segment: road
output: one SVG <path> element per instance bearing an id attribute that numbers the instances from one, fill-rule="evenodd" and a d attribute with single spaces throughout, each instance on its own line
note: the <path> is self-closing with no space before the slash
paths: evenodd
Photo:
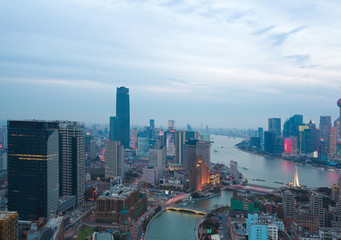
<path id="1" fill-rule="evenodd" d="M 228 218 L 228 214 L 220 214 L 222 217 L 220 221 L 221 230 L 218 230 L 220 238 L 223 240 L 230 240 L 230 236 L 229 235 L 227 226 Z"/>

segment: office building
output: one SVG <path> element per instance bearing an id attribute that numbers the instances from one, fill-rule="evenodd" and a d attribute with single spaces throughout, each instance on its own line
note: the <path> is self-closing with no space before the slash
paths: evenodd
<path id="1" fill-rule="evenodd" d="M 164 146 L 163 148 L 159 149 L 149 149 L 149 166 L 154 166 L 158 171 L 158 176 L 160 177 L 164 175 L 164 173 L 166 165 L 166 150 Z"/>
<path id="2" fill-rule="evenodd" d="M 175 120 L 168 120 L 168 130 L 175 130 Z"/>
<path id="3" fill-rule="evenodd" d="M 198 191 L 200 192 L 204 188 L 210 183 L 210 177 L 208 165 L 205 162 L 202 156 L 197 156 L 194 164 L 191 168 L 190 170 L 189 181 L 189 189 L 192 190 Z"/>
<path id="4" fill-rule="evenodd" d="M 3 148 L 7 148 L 7 128 L 5 127 L 1 127 L 0 125 L 0 149 Z"/>
<path id="5" fill-rule="evenodd" d="M 19 239 L 18 234 L 18 216 L 17 212 L 13 211 L 12 212 L 6 211 L 0 211 L 0 239 L 13 240 Z"/>
<path id="6" fill-rule="evenodd" d="M 295 115 L 289 118 L 284 124 L 283 133 L 283 137 L 287 138 L 288 137 L 293 137 L 291 136 L 298 137 L 299 135 L 299 126 L 302 125 L 303 125 L 303 115 L 297 114 L 295 114 Z"/>
<path id="7" fill-rule="evenodd" d="M 184 146 L 184 162 L 183 167 L 184 165 L 184 170 L 190 170 L 191 168 L 194 164 L 196 156 L 196 143 L 199 141 L 197 140 L 193 139 L 186 142 Z"/>
<path id="8" fill-rule="evenodd" d="M 149 151 L 149 138 L 147 137 L 138 137 L 138 143 L 137 156 L 144 157 L 148 157 Z"/>
<path id="9" fill-rule="evenodd" d="M 313 152 L 318 150 L 319 144 L 319 135 L 317 127 L 316 129 L 316 124 L 312 121 L 310 120 L 307 124 L 310 130 L 310 151 L 307 152 Z"/>
<path id="10" fill-rule="evenodd" d="M 210 166 L 211 158 L 211 153 L 210 146 L 211 146 L 209 141 L 198 141 L 196 144 L 196 156 L 202 156 L 205 162 L 208 166 Z"/>
<path id="11" fill-rule="evenodd" d="M 112 178 L 121 177 L 123 180 L 124 176 L 124 147 L 125 146 L 121 145 L 119 141 L 110 141 L 112 140 L 105 142 L 105 151 L 104 155 L 105 161 L 105 177 Z"/>
<path id="12" fill-rule="evenodd" d="M 58 122 L 34 121 L 8 121 L 8 141 L 9 145 L 8 152 L 8 209 L 11 211 L 17 211 L 21 219 L 30 220 L 36 219 L 40 217 L 47 217 L 51 214 L 56 212 L 57 208 L 59 193 L 59 147 Z"/>
<path id="13" fill-rule="evenodd" d="M 185 140 L 187 141 L 197 139 L 199 138 L 198 132 L 190 131 L 186 131 L 186 138 Z"/>
<path id="14" fill-rule="evenodd" d="M 337 144 L 336 146 L 337 138 L 337 129 L 334 127 L 333 126 L 330 130 L 329 141 L 329 145 L 328 149 L 329 149 L 328 153 L 328 157 L 329 159 L 333 158 L 333 157 L 337 150 Z"/>
<path id="15" fill-rule="evenodd" d="M 284 217 L 286 218 L 291 217 L 291 219 L 294 215 L 295 211 L 295 203 L 294 196 L 291 191 L 287 190 L 283 193 L 282 198 L 282 200 L 284 213 Z"/>
<path id="16" fill-rule="evenodd" d="M 240 174 L 238 170 L 238 163 L 236 161 L 232 161 L 231 159 L 230 164 L 230 176 L 234 178 L 234 179 L 238 179 L 240 178 Z"/>
<path id="17" fill-rule="evenodd" d="M 175 158 L 176 156 L 176 131 L 174 130 L 170 130 L 166 132 L 165 131 L 166 149 L 166 154 L 167 158 Z"/>
<path id="18" fill-rule="evenodd" d="M 154 186 L 156 186 L 158 184 L 159 178 L 158 171 L 155 167 L 151 166 L 149 166 L 143 169 L 143 174 L 142 178 L 143 182 L 148 183 Z"/>
<path id="19" fill-rule="evenodd" d="M 269 239 L 268 236 L 268 225 L 265 223 L 260 223 L 258 220 L 258 215 L 256 214 L 249 214 L 247 219 L 246 222 L 246 231 L 248 235 L 248 239 L 251 240 L 260 240 Z"/>
<path id="20" fill-rule="evenodd" d="M 156 130 L 155 129 L 155 120 L 154 119 L 150 119 L 150 124 L 149 124 L 152 131 Z"/>
<path id="21" fill-rule="evenodd" d="M 264 134 L 264 151 L 268 153 L 274 153 L 275 149 L 274 145 L 276 137 L 276 136 L 275 132 L 271 131 L 265 131 Z"/>
<path id="22" fill-rule="evenodd" d="M 331 123 L 331 116 L 320 116 L 319 133 L 320 139 L 322 138 L 326 143 L 329 150 L 329 142 L 330 130 L 332 126 Z"/>
<path id="23" fill-rule="evenodd" d="M 324 212 L 323 207 L 323 199 L 322 195 L 316 193 L 312 193 L 314 194 L 311 194 L 309 204 L 309 208 L 310 212 L 316 216 L 319 216 L 320 218 L 320 224 L 323 224 L 324 221 L 323 216 Z"/>
<path id="24" fill-rule="evenodd" d="M 269 118 L 268 121 L 268 131 L 270 131 L 275 132 L 276 136 L 281 136 L 281 119 L 279 118 Z"/>
<path id="25" fill-rule="evenodd" d="M 0 172 L 1 170 L 3 171 L 7 170 L 7 153 L 1 153 L 0 151 Z"/>
<path id="26" fill-rule="evenodd" d="M 120 142 L 124 147 L 125 148 L 129 148 L 130 144 L 130 113 L 129 92 L 129 88 L 122 87 L 118 87 L 117 89 L 116 100 L 116 117 L 110 117 L 110 140 L 115 141 L 120 141 Z"/>
<path id="27" fill-rule="evenodd" d="M 184 151 L 184 147 L 186 138 L 186 132 L 184 131 L 176 131 L 175 141 L 176 147 L 176 162 L 180 164 L 183 164 Z"/>
<path id="28" fill-rule="evenodd" d="M 264 137 L 263 136 L 264 133 L 262 132 L 264 132 L 262 127 L 259 127 L 258 130 L 257 136 L 258 136 L 260 140 L 260 144 L 262 145 L 264 141 L 263 140 Z"/>
<path id="29" fill-rule="evenodd" d="M 77 202 L 78 205 L 82 205 L 84 201 L 85 183 L 85 145 L 84 128 L 84 124 L 76 122 L 64 121 L 58 122 L 59 126 L 59 192 L 60 196 L 76 196 Z"/>

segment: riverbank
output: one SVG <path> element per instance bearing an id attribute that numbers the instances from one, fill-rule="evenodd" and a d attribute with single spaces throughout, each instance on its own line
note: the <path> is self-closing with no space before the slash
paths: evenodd
<path id="1" fill-rule="evenodd" d="M 283 161 L 289 161 L 297 163 L 298 165 L 305 166 L 309 166 L 322 169 L 328 170 L 332 172 L 337 172 L 341 171 L 341 168 L 336 167 L 323 164 L 311 163 L 307 163 L 309 164 L 302 162 L 294 160 L 296 159 L 285 158 L 281 158 L 265 154 L 263 154 L 245 149 L 238 146 L 237 146 L 238 144 L 237 143 L 234 147 L 241 151 L 254 155 L 260 156 L 266 158 L 272 158 Z"/>
<path id="2" fill-rule="evenodd" d="M 209 196 L 204 197 L 200 198 L 194 198 L 191 200 L 196 201 L 209 199 L 216 196 L 220 195 L 223 190 L 220 190 L 220 192 L 215 193 Z"/>
<path id="3" fill-rule="evenodd" d="M 153 220 L 161 214 L 166 211 L 166 208 L 162 207 L 162 209 L 156 214 L 155 214 L 149 222 L 146 228 L 146 229 L 143 239 L 147 239 L 147 235 L 148 235 L 149 228 Z"/>

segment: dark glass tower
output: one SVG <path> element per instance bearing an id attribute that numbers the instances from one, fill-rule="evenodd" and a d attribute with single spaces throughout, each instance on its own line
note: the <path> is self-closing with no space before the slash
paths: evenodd
<path id="1" fill-rule="evenodd" d="M 18 211 L 19 219 L 32 220 L 41 217 L 48 217 L 51 213 L 56 212 L 57 208 L 59 192 L 59 174 L 58 170 L 59 154 L 58 122 L 30 121 L 8 121 L 8 210 L 13 211 Z"/>
<path id="2" fill-rule="evenodd" d="M 130 140 L 130 114 L 129 93 L 129 89 L 124 87 L 119 87 L 118 89 L 117 87 L 116 104 L 116 115 L 118 126 L 117 128 L 118 132 L 118 139 L 113 139 L 115 140 L 119 140 L 124 147 L 125 148 L 129 148 Z"/>

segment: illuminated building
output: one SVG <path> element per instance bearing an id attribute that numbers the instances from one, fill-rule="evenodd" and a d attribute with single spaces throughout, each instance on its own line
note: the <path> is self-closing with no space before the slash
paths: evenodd
<path id="1" fill-rule="evenodd" d="M 119 177 L 124 178 L 124 146 L 119 143 L 121 142 L 115 141 L 111 141 L 111 140 L 105 142 L 105 151 L 104 155 L 105 161 L 105 177 L 112 178 Z"/>
<path id="2" fill-rule="evenodd" d="M 18 216 L 17 212 L 13 211 L 14 212 L 4 211 L 0 211 L 0 239 L 13 240 L 19 239 L 18 236 Z"/>
<path id="3" fill-rule="evenodd" d="M 191 168 L 189 178 L 189 188 L 192 190 L 198 191 L 200 192 L 206 185 L 210 183 L 210 176 L 208 166 L 205 162 L 202 156 L 197 156 L 194 164 Z"/>
<path id="4" fill-rule="evenodd" d="M 309 139 L 310 141 L 310 135 L 309 137 L 307 136 L 309 131 L 305 131 L 309 129 L 309 127 L 305 125 L 300 125 L 299 128 L 299 153 L 305 153 L 305 146 L 308 142 L 304 141 L 307 139 L 307 140 Z"/>
<path id="5" fill-rule="evenodd" d="M 51 213 L 56 212 L 57 208 L 59 193 L 59 150 L 58 122 L 54 122 L 34 121 L 8 121 L 8 207 L 9 211 L 17 211 L 21 219 L 30 220 L 36 219 L 40 217 L 48 217 Z"/>
<path id="6" fill-rule="evenodd" d="M 338 182 L 332 185 L 332 200 L 336 202 L 339 202 L 337 201 L 341 200 L 341 190 L 340 192 L 341 184 L 341 176 L 339 176 L 338 181 Z"/>
<path id="7" fill-rule="evenodd" d="M 279 118 L 269 118 L 268 121 L 268 131 L 272 131 L 275 132 L 276 136 L 281 136 L 281 119 Z"/>
<path id="8" fill-rule="evenodd" d="M 120 141 L 120 142 L 124 147 L 125 148 L 129 148 L 130 140 L 130 113 L 129 92 L 129 88 L 122 87 L 118 87 L 117 89 L 116 100 L 116 117 L 110 117 L 110 140 L 115 141 Z"/>
<path id="9" fill-rule="evenodd" d="M 216 172 L 217 173 L 210 174 L 210 184 L 214 186 L 217 185 L 221 184 L 220 183 L 220 173 Z"/>
<path id="10" fill-rule="evenodd" d="M 186 170 L 190 170 L 196 160 L 197 155 L 198 156 L 202 156 L 206 164 L 209 165 L 211 156 L 210 153 L 210 142 L 206 141 L 201 141 L 194 139 L 187 141 L 186 142 L 184 146 L 184 169 Z"/>
<path id="11" fill-rule="evenodd" d="M 175 130 L 175 120 L 168 120 L 168 130 Z"/>
<path id="12" fill-rule="evenodd" d="M 82 205 L 84 201 L 85 181 L 85 145 L 84 128 L 84 124 L 76 122 L 64 121 L 59 121 L 59 179 L 59 192 L 60 196 L 76 196 L 77 202 L 78 205 Z"/>
<path id="13" fill-rule="evenodd" d="M 118 223 L 120 219 L 123 208 L 125 207 L 127 212 L 128 221 L 130 222 L 139 218 L 145 211 L 147 207 L 147 198 L 141 194 L 137 188 L 131 187 L 125 187 L 122 185 L 116 185 L 109 190 L 105 191 L 102 195 L 97 198 L 96 204 L 95 217 L 97 222 L 101 222 Z"/>
<path id="14" fill-rule="evenodd" d="M 292 138 L 285 138 L 284 141 L 284 152 L 288 154 L 292 154 L 293 152 L 293 142 Z"/>
<path id="15" fill-rule="evenodd" d="M 172 130 L 168 130 L 170 131 L 165 132 L 166 144 L 166 156 L 170 158 L 174 158 L 176 155 L 176 131 Z"/>
<path id="16" fill-rule="evenodd" d="M 180 164 L 183 164 L 183 158 L 184 146 L 186 138 L 186 132 L 184 131 L 176 131 L 175 139 L 176 149 L 176 162 Z"/>

